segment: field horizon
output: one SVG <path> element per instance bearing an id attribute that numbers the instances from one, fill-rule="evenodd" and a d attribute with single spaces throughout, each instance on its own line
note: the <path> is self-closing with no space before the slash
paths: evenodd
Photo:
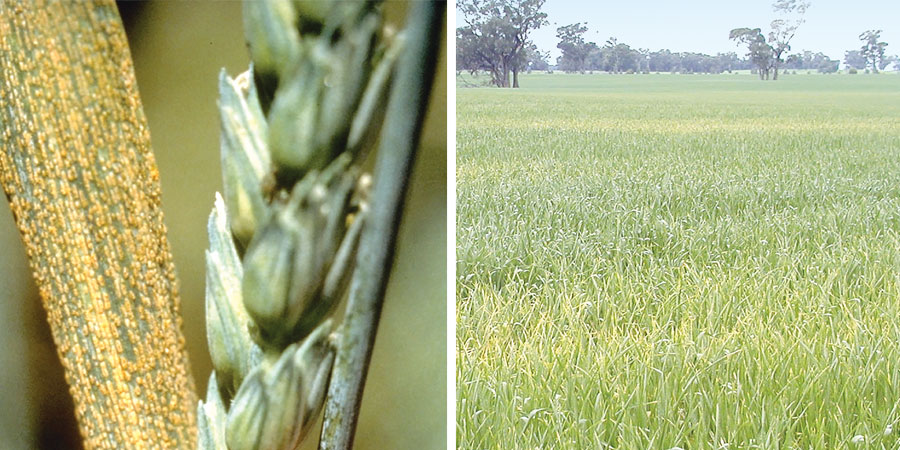
<path id="1" fill-rule="evenodd" d="M 463 449 L 820 449 L 900 447 L 900 117 L 900 78 L 895 74 L 787 75 L 777 81 L 760 81 L 750 74 L 694 75 L 532 74 L 520 75 L 521 89 L 457 88 L 457 447 Z"/>

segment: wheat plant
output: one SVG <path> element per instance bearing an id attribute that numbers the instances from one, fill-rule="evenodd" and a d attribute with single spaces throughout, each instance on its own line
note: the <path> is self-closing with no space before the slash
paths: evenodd
<path id="1" fill-rule="evenodd" d="M 292 449 L 298 446 L 322 407 L 335 355 L 332 313 L 348 287 L 368 207 L 371 177 L 360 170 L 360 163 L 374 145 L 383 121 L 393 69 L 403 47 L 404 35 L 384 26 L 378 2 L 294 2 L 278 0 L 244 3 L 244 26 L 252 62 L 251 69 L 233 79 L 223 72 L 218 82 L 224 195 L 217 196 L 208 227 L 206 312 L 208 341 L 215 372 L 210 376 L 206 400 L 198 406 L 199 447 L 205 449 Z"/>

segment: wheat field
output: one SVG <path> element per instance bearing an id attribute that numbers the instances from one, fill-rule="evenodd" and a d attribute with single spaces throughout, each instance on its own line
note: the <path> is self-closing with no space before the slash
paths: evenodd
<path id="1" fill-rule="evenodd" d="M 521 76 L 522 89 L 457 88 L 457 442 L 460 449 L 900 449 L 900 77 L 896 75 L 787 75 L 777 82 L 760 82 L 751 75 L 600 75 L 533 74 Z"/>

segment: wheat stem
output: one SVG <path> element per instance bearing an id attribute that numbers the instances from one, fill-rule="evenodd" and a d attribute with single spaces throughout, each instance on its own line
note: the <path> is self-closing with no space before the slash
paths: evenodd
<path id="1" fill-rule="evenodd" d="M 403 200 L 408 186 L 410 171 L 415 158 L 436 63 L 442 22 L 446 7 L 444 2 L 415 2 L 409 15 L 407 42 L 394 79 L 386 114 L 386 120 L 375 170 L 375 183 L 371 202 L 378 207 L 372 209 L 363 230 L 345 318 L 339 330 L 336 359 L 328 392 L 323 426 L 319 450 L 349 449 L 353 441 L 364 384 L 393 256 Z"/>

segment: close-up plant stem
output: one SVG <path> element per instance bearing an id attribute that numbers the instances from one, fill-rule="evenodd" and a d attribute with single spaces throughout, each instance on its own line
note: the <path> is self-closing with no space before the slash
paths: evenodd
<path id="1" fill-rule="evenodd" d="M 173 449 L 191 443 L 195 419 L 192 408 L 196 400 L 181 328 L 180 306 L 174 270 L 161 209 L 159 176 L 136 86 L 127 40 L 113 1 L 56 3 L 2 1 L 0 9 L 0 177 L 28 255 L 72 395 L 82 437 L 89 448 L 115 448 L 157 445 Z"/>
<path id="2" fill-rule="evenodd" d="M 445 3 L 431 2 L 415 2 L 410 13 L 407 32 L 408 44 L 400 60 L 386 115 L 386 121 L 378 156 L 372 200 L 374 207 L 369 214 L 362 236 L 345 319 L 338 333 L 337 353 L 327 398 L 320 450 L 349 449 L 352 444 L 362 396 L 363 387 L 380 316 L 390 267 L 392 263 L 398 227 L 411 169 L 415 158 L 438 53 L 441 25 L 446 8 Z"/>

